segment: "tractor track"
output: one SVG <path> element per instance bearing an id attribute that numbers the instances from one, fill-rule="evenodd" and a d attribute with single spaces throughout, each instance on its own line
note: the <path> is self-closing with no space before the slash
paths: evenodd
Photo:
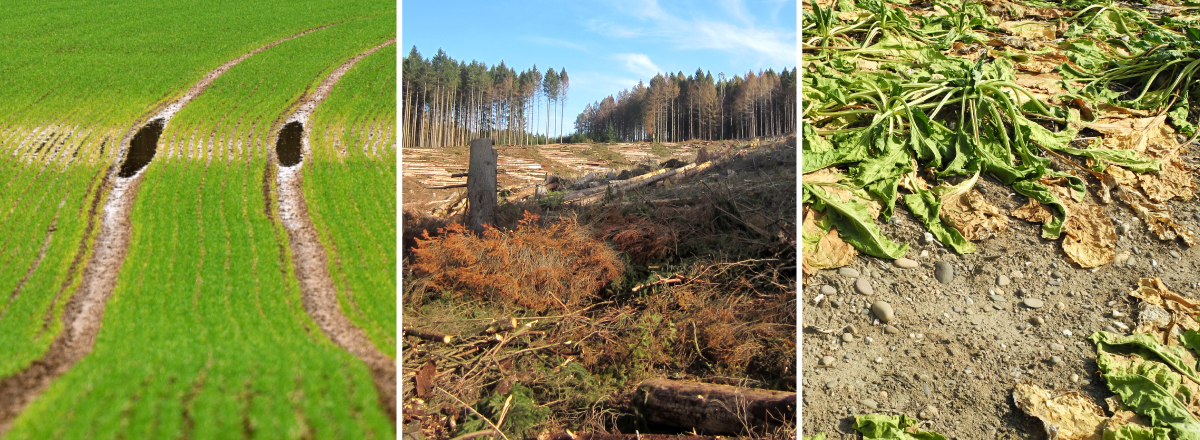
<path id="1" fill-rule="evenodd" d="M 62 318 L 63 330 L 55 339 L 45 354 L 20 373 L 0 380 L 0 438 L 4 435 L 26 406 L 40 395 L 51 383 L 91 352 L 100 329 L 103 312 L 107 301 L 116 287 L 119 271 L 127 252 L 131 233 L 130 212 L 147 163 L 128 176 L 120 176 L 125 172 L 123 164 L 128 158 L 132 141 L 151 125 L 158 124 L 158 134 L 153 135 L 153 140 L 157 145 L 158 136 L 169 120 L 185 105 L 199 95 L 219 77 L 234 66 L 251 56 L 275 46 L 315 31 L 339 24 L 333 23 L 306 30 L 257 48 L 217 67 L 191 86 L 181 97 L 161 107 L 150 117 L 145 117 L 127 130 L 119 145 L 120 152 L 114 152 L 114 164 L 109 167 L 100 191 L 109 190 L 100 214 L 100 229 L 95 239 L 91 256 L 84 268 L 81 283 L 65 306 Z"/>
<path id="2" fill-rule="evenodd" d="M 296 274 L 299 280 L 304 308 L 325 334 L 336 344 L 358 358 L 369 367 L 379 396 L 380 403 L 386 410 L 393 423 L 397 421 L 396 397 L 397 362 L 379 351 L 369 340 L 363 330 L 355 326 L 340 308 L 336 289 L 327 265 L 328 258 L 309 215 L 302 188 L 302 174 L 303 158 L 312 156 L 309 141 L 310 127 L 306 124 L 313 111 L 323 101 L 340 78 L 361 59 L 388 45 L 396 43 L 396 39 L 392 38 L 347 60 L 327 76 L 313 92 L 302 99 L 296 111 L 286 118 L 282 127 L 299 122 L 303 129 L 299 147 L 302 152 L 299 162 L 286 166 L 280 160 L 278 149 L 276 153 L 279 214 L 288 233 Z M 285 138 L 281 128 L 278 142 Z"/>

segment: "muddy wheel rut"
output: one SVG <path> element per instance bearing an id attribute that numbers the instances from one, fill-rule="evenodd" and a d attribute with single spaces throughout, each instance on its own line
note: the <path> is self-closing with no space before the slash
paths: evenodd
<path id="1" fill-rule="evenodd" d="M 100 228 L 93 245 L 93 252 L 84 269 L 80 284 L 64 308 L 62 319 L 64 327 L 43 356 L 21 372 L 0 380 L 0 438 L 6 433 L 22 410 L 46 389 L 52 381 L 65 373 L 92 350 L 99 331 L 106 302 L 116 287 L 119 271 L 126 254 L 131 233 L 130 213 L 145 168 L 154 157 L 159 136 L 171 118 L 185 105 L 199 95 L 219 77 L 234 66 L 253 55 L 306 34 L 338 24 L 332 23 L 300 32 L 257 48 L 215 68 L 190 87 L 181 97 L 160 108 L 153 116 L 144 119 L 123 137 L 114 155 L 114 165 L 110 166 L 100 192 L 108 191 L 102 210 L 99 214 Z"/>
<path id="2" fill-rule="evenodd" d="M 286 118 L 277 140 L 276 155 L 278 162 L 277 184 L 279 189 L 279 214 L 288 233 L 296 273 L 301 288 L 303 306 L 321 330 L 336 344 L 358 358 L 368 366 L 378 393 L 381 406 L 385 408 L 392 422 L 397 421 L 396 398 L 397 362 L 378 350 L 367 337 L 364 331 L 353 324 L 341 310 L 332 277 L 328 270 L 328 258 L 309 215 L 302 188 L 302 174 L 303 158 L 311 153 L 309 142 L 310 130 L 305 126 L 314 109 L 323 101 L 340 78 L 361 59 L 397 41 L 393 38 L 361 53 L 342 64 L 323 80 L 314 92 L 302 98 L 298 109 Z"/>

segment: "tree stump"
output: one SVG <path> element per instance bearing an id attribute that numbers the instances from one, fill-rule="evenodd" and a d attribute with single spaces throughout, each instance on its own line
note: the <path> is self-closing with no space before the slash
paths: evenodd
<path id="1" fill-rule="evenodd" d="M 740 434 L 746 427 L 759 428 L 782 424 L 784 420 L 796 420 L 796 393 L 693 382 L 662 379 L 649 379 L 638 386 L 637 401 L 641 404 L 649 422 L 689 429 L 693 428 L 706 434 Z"/>
<path id="2" fill-rule="evenodd" d="M 468 197 L 467 227 L 472 231 L 479 233 L 483 231 L 483 225 L 494 225 L 497 202 L 497 164 L 498 154 L 496 150 L 492 148 L 493 140 L 486 138 L 470 141 L 470 159 L 467 179 Z"/>

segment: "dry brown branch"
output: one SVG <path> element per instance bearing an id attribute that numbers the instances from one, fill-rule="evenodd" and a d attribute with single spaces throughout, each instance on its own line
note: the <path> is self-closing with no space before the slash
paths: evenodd
<path id="1" fill-rule="evenodd" d="M 423 339 L 438 342 L 449 345 L 456 336 L 439 333 L 436 332 L 417 329 L 410 327 L 405 327 L 403 330 L 403 334 L 409 336 L 414 336 Z"/>

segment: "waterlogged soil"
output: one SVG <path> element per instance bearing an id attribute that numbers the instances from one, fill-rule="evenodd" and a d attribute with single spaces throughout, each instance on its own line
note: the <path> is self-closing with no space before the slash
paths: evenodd
<path id="1" fill-rule="evenodd" d="M 886 260 L 862 255 L 844 270 L 823 270 L 808 279 L 802 291 L 803 436 L 824 432 L 832 439 L 857 439 L 860 435 L 851 428 L 853 416 L 872 413 L 905 414 L 923 419 L 923 429 L 931 429 L 954 439 L 1046 439 L 1041 422 L 1018 409 L 1011 398 L 1015 383 L 1029 382 L 1055 392 L 1078 392 L 1106 410 L 1104 399 L 1112 396 L 1098 372 L 1094 345 L 1085 337 L 1102 328 L 1124 334 L 1138 322 L 1138 300 L 1129 296 L 1140 278 L 1160 277 L 1172 291 L 1189 298 L 1200 298 L 1200 251 L 1178 242 L 1163 242 L 1152 236 L 1128 208 L 1115 201 L 1103 210 L 1117 225 L 1116 262 L 1093 269 L 1082 269 L 1065 259 L 1060 240 L 1040 239 L 1040 225 L 1009 217 L 1012 230 L 979 244 L 975 254 L 957 255 L 935 242 L 925 242 L 925 228 L 899 203 L 894 221 L 880 225 L 886 237 L 911 245 L 905 256 L 920 263 L 917 268 L 903 269 Z M 987 199 L 1007 214 L 1028 200 L 986 177 L 979 186 Z M 1193 231 L 1200 231 L 1200 207 L 1194 202 L 1169 202 L 1175 219 Z M 893 333 L 867 309 L 876 301 L 885 301 L 894 308 Z M 937 280 L 934 271 L 935 262 L 949 263 L 955 272 L 947 284 Z M 867 294 L 854 285 L 870 284 Z M 1190 152 L 1186 162 L 1193 163 L 1197 156 Z"/>

